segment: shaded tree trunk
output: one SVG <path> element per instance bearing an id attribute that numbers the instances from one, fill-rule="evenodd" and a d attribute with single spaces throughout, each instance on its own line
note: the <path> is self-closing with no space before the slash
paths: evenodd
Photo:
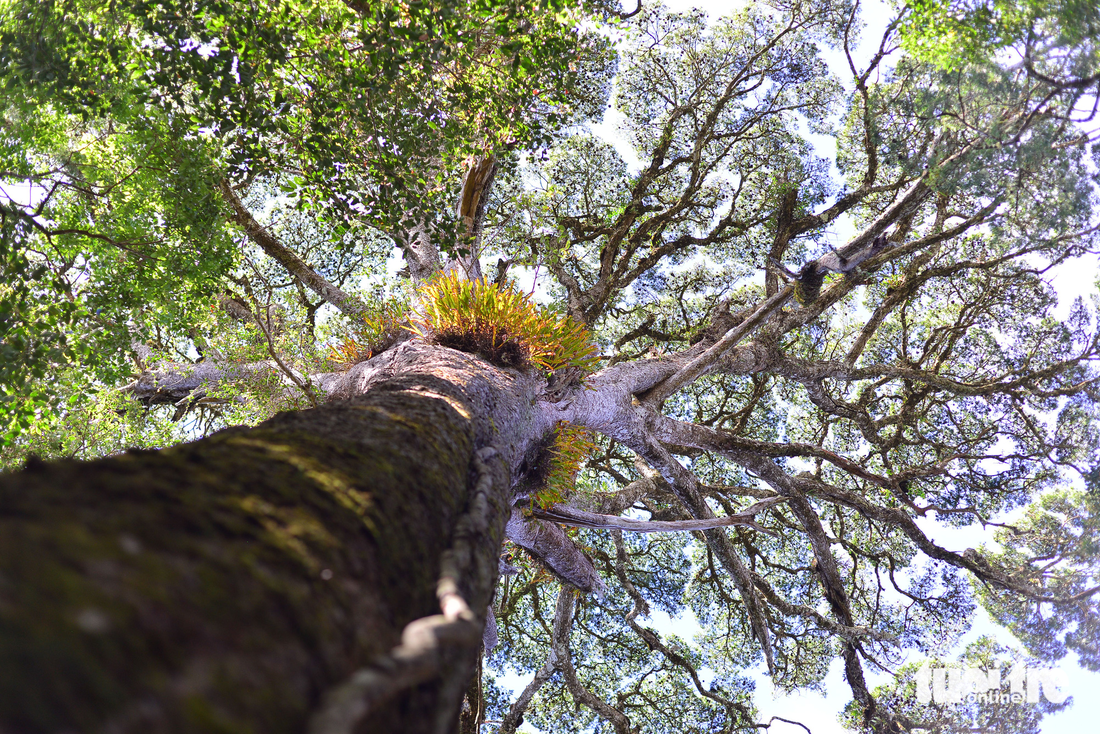
<path id="1" fill-rule="evenodd" d="M 509 514 L 510 484 L 547 428 L 530 406 L 530 376 L 498 370 L 468 354 L 412 343 L 400 346 L 360 395 L 312 410 L 281 414 L 253 429 L 229 429 L 203 440 L 157 452 L 141 451 L 94 462 L 31 462 L 23 472 L 0 477 L 0 733 L 43 732 L 303 732 L 331 690 L 399 645 L 406 624 L 441 612 L 437 592 L 442 557 L 455 545 L 455 526 L 466 511 L 473 486 L 491 486 L 487 535 L 457 583 L 471 610 L 485 610 L 495 583 L 499 546 Z M 400 692 L 361 720 L 355 731 L 426 732 L 457 729 L 461 695 L 474 671 L 478 647 L 459 645 L 442 675 Z M 492 471 L 481 477 L 471 468 L 475 452 L 491 447 Z"/>

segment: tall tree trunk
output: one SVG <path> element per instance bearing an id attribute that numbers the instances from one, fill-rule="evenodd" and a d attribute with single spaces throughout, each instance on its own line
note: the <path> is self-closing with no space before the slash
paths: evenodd
<path id="1" fill-rule="evenodd" d="M 530 406 L 531 377 L 497 369 L 465 353 L 411 343 L 399 347 L 361 395 L 312 410 L 281 414 L 253 429 L 228 429 L 206 439 L 159 452 L 141 451 L 94 462 L 32 463 L 20 473 L 0 476 L 0 732 L 242 732 L 298 734 L 354 672 L 389 655 L 411 621 L 440 614 L 436 585 L 463 538 L 455 538 L 475 487 L 482 489 L 486 537 L 459 563 L 458 592 L 475 612 L 486 609 L 495 583 L 499 546 L 510 511 L 510 482 L 547 428 Z M 418 685 L 399 691 L 358 718 L 354 731 L 430 732 L 456 729 L 462 693 L 475 669 L 477 645 L 446 652 L 452 667 Z"/>

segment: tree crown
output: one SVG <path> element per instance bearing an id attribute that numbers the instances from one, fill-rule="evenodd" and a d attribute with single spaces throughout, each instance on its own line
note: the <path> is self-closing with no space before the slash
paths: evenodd
<path id="1" fill-rule="evenodd" d="M 945 657 L 980 604 L 1024 644 L 1022 653 L 982 642 L 963 653 L 966 663 L 1027 658 L 1050 665 L 1074 651 L 1085 668 L 1097 669 L 1097 374 L 1100 340 L 1094 303 L 1061 304 L 1048 275 L 1096 252 L 1097 25 L 1090 3 L 908 3 L 862 57 L 858 4 L 816 0 L 751 5 L 719 20 L 647 5 L 631 18 L 601 3 L 409 2 L 10 3 L 0 14 L 1 123 L 0 366 L 8 468 L 35 455 L 93 457 L 137 445 L 158 447 L 329 399 L 334 364 L 373 359 L 411 336 L 545 375 L 550 481 L 522 490 L 536 522 L 589 523 L 561 536 L 611 583 L 604 597 L 576 596 L 549 565 L 511 546 L 495 604 L 502 644 L 489 654 L 483 697 L 499 732 L 515 731 L 520 717 L 545 730 L 751 730 L 756 722 L 748 671 L 759 665 L 784 689 L 819 686 L 832 660 L 841 659 L 853 694 L 848 726 L 874 732 L 990 725 L 990 711 L 919 704 L 906 654 Z M 641 622 L 652 609 L 695 616 L 702 629 L 694 642 L 661 635 Z M 984 546 L 956 552 L 937 540 L 937 527 L 997 529 Z M 506 670 L 535 674 L 530 694 L 514 702 L 496 680 Z M 621 136 L 612 143 L 593 132 L 610 104 Z M 866 667 L 897 671 L 897 682 L 872 691 Z M 538 306 L 509 280 L 544 288 L 553 306 Z M 1000 724 L 1034 732 L 1045 707 Z M 694 534 L 630 533 L 637 520 Z M 680 525 L 719 517 L 727 527 Z"/>

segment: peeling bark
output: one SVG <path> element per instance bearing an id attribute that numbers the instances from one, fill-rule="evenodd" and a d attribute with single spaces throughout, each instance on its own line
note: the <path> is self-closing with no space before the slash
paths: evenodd
<path id="1" fill-rule="evenodd" d="M 491 155 L 473 156 L 468 161 L 468 166 L 456 208 L 456 213 L 465 228 L 465 244 L 468 254 L 459 256 L 457 262 L 469 280 L 483 280 L 480 258 L 482 229 L 489 197 L 498 169 L 497 157 Z"/>

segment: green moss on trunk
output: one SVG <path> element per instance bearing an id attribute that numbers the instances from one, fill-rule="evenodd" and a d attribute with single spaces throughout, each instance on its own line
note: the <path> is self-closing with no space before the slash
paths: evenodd
<path id="1" fill-rule="evenodd" d="M 439 611 L 434 592 L 438 563 L 466 500 L 475 432 L 459 391 L 441 380 L 408 378 L 363 397 L 314 410 L 281 415 L 254 429 L 230 429 L 202 441 L 159 452 L 138 452 L 92 463 L 37 464 L 17 474 L 0 477 L 0 730 L 8 734 L 66 731 L 300 733 L 323 691 L 395 644 L 408 621 Z"/>

